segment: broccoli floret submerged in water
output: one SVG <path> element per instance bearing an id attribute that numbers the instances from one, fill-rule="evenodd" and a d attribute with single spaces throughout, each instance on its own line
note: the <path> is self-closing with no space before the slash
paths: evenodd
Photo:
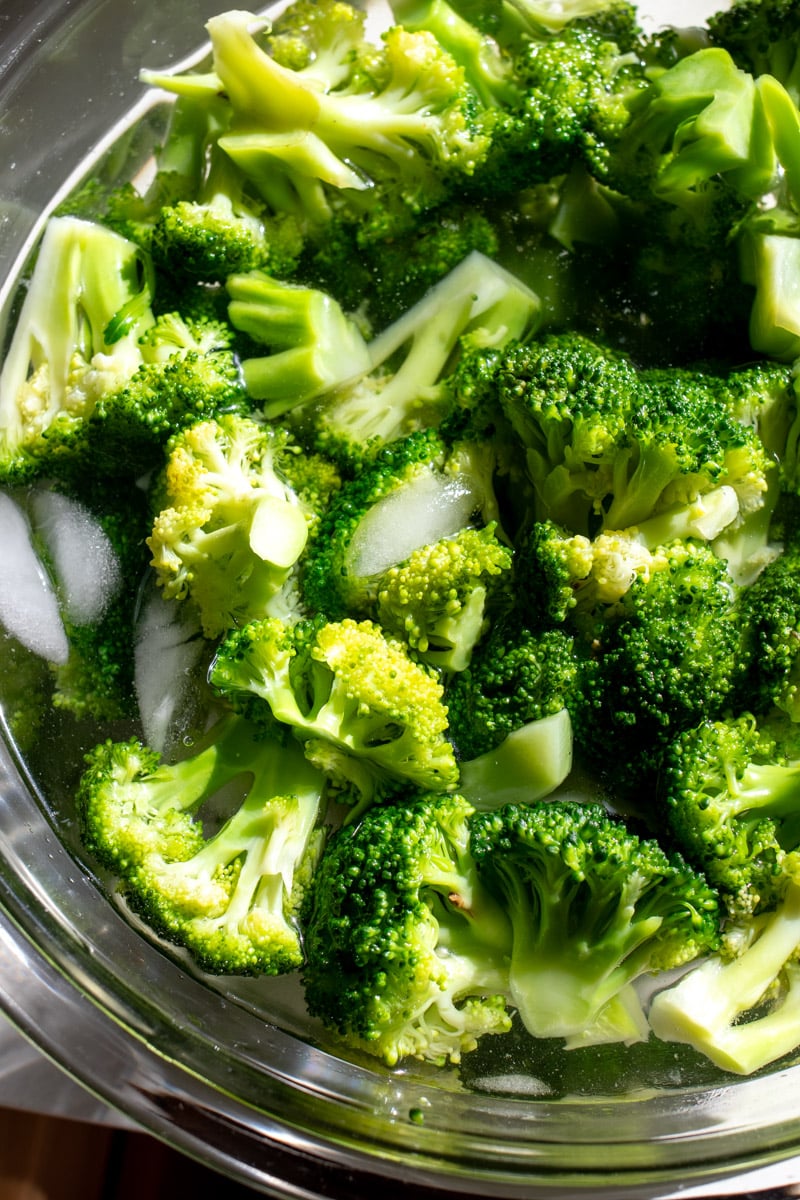
<path id="1" fill-rule="evenodd" d="M 798 1051 L 798 630 L 800 274 L 800 7 L 792 0 L 737 0 L 698 31 L 647 31 L 628 1 L 394 0 L 382 31 L 348 0 L 296 0 L 271 19 L 234 9 L 208 21 L 209 57 L 199 68 L 141 72 L 166 107 L 150 170 L 122 183 L 113 154 L 57 208 L 24 271 L 0 370 L 0 480 L 7 534 L 0 576 L 4 727 L 25 754 L 49 716 L 85 757 L 73 781 L 85 850 L 146 932 L 205 972 L 297 976 L 320 1036 L 344 1055 L 445 1066 L 512 1029 L 570 1050 L 606 1043 L 685 1042 L 727 1072 L 748 1074 Z M 76 519 L 69 539 L 53 516 L 66 507 Z"/>

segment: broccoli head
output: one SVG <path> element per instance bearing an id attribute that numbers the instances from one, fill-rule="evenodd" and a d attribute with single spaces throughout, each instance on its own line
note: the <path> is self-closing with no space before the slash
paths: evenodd
<path id="1" fill-rule="evenodd" d="M 740 916 L 773 908 L 798 870 L 795 861 L 800 843 L 800 818 L 796 802 L 800 765 L 800 740 L 787 721 L 782 728 L 748 714 L 716 721 L 706 721 L 682 733 L 667 750 L 662 778 L 663 794 L 671 836 L 689 860 L 696 864 L 720 891 L 733 915 Z"/>
<path id="2" fill-rule="evenodd" d="M 84 843 L 100 864 L 119 877 L 127 901 L 157 933 L 187 950 L 205 971 L 234 974 L 278 974 L 299 967 L 302 955 L 297 919 L 310 862 L 319 849 L 318 826 L 324 777 L 307 762 L 300 749 L 270 740 L 236 716 L 222 717 L 189 757 L 169 763 L 137 740 L 101 743 L 90 753 L 76 794 Z M 241 792 L 232 812 L 218 812 L 219 830 L 205 834 L 200 813 L 224 794 L 228 799 L 238 783 Z"/>
<path id="3" fill-rule="evenodd" d="M 413 661 L 403 643 L 388 637 L 371 621 L 303 619 L 290 626 L 270 617 L 231 632 L 219 647 L 209 673 L 210 683 L 234 708 L 274 732 L 277 723 L 295 732 L 314 761 L 324 763 L 336 784 L 358 782 L 356 800 L 367 802 L 405 782 L 430 791 L 453 791 L 459 775 L 447 736 L 447 714 L 441 685 L 431 670 Z"/>
<path id="4" fill-rule="evenodd" d="M 470 845 L 480 878 L 507 911 L 513 928 L 508 990 L 526 1028 L 536 1037 L 563 1037 L 569 1047 L 604 1041 L 635 1041 L 647 1038 L 647 1023 L 631 986 L 640 976 L 681 966 L 719 944 L 718 897 L 706 880 L 678 857 L 668 857 L 657 842 L 640 838 L 598 804 L 547 800 L 534 805 L 509 805 L 491 813 L 479 813 L 472 819 Z"/>
<path id="5" fill-rule="evenodd" d="M 308 1009 L 351 1048 L 379 1057 L 392 1066 L 406 1056 L 437 1063 L 458 1062 L 463 1053 L 473 1050 L 482 1036 L 509 1031 L 511 1020 L 504 998 L 507 987 L 506 955 L 510 947 L 510 927 L 504 911 L 479 882 L 469 851 L 469 819 L 473 809 L 460 795 L 423 795 L 411 801 L 399 801 L 371 808 L 357 824 L 347 825 L 331 836 L 310 886 L 304 910 L 306 961 L 303 978 Z"/>

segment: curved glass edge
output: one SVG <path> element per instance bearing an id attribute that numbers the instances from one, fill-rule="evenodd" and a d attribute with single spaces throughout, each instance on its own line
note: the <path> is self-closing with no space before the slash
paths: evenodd
<path id="1" fill-rule="evenodd" d="M 720 1179 L 790 1157 L 800 1150 L 800 1068 L 713 1090 L 551 1103 L 527 1102 L 446 1090 L 431 1076 L 364 1069 L 336 1058 L 270 1025 L 183 971 L 137 933 L 60 844 L 7 747 L 0 744 L 0 913 L 0 1004 L 23 1033 L 88 1090 L 164 1140 L 243 1183 L 280 1196 L 333 1196 L 345 1177 L 352 1200 L 373 1194 L 376 1180 L 482 1196 L 564 1196 L 583 1191 L 603 1197 L 660 1197 L 679 1185 Z"/>
<path id="2" fill-rule="evenodd" d="M 513 1197 L 562 1196 L 583 1190 L 607 1197 L 659 1197 L 679 1185 L 719 1179 L 789 1157 L 800 1151 L 798 1069 L 712 1091 L 630 1098 L 624 1101 L 531 1103 L 461 1094 L 420 1075 L 365 1070 L 338 1060 L 263 1022 L 189 976 L 140 938 L 59 844 L 8 748 L 0 749 L 0 1004 L 21 1031 L 79 1083 L 156 1135 L 232 1177 L 275 1196 L 316 1197 L 346 1193 L 355 1200 L 373 1194 L 377 1178 L 384 1190 L 416 1183 L 445 1192 Z M 15 116 L 0 127 L 0 279 L 8 277 L 79 166 L 107 142 L 110 130 L 143 99 L 137 70 L 157 46 L 160 67 L 186 55 L 204 18 L 221 7 L 217 0 L 172 0 L 140 6 L 120 0 L 86 0 L 73 8 L 56 0 L 13 2 L 6 10 L 15 45 L 0 44 L 0 109 Z M 411 1113 L 425 1111 L 425 1125 L 414 1124 Z M 78 68 L 91 56 L 92 72 Z"/>

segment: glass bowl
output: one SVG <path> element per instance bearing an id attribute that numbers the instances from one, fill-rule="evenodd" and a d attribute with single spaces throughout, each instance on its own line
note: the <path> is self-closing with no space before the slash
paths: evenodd
<path id="1" fill-rule="evenodd" d="M 746 1080 L 731 1078 L 675 1046 L 561 1052 L 512 1033 L 465 1057 L 462 1067 L 439 1070 L 411 1064 L 392 1072 L 376 1063 L 342 1059 L 305 1015 L 296 980 L 209 980 L 174 951 L 141 934 L 83 856 L 71 811 L 68 783 L 92 734 L 73 726 L 68 739 L 50 728 L 25 761 L 6 736 L 0 746 L 0 1005 L 23 1033 L 84 1087 L 155 1135 L 241 1182 L 278 1197 L 371 1196 L 379 1185 L 389 1197 L 410 1192 L 511 1197 L 666 1197 L 689 1187 L 730 1182 L 734 1175 L 783 1162 L 800 1151 L 800 1066 L 786 1065 Z M 0 332 L 10 319 L 16 277 L 48 212 L 93 159 L 108 152 L 126 170 L 148 147 L 127 132 L 136 116 L 152 134 L 159 119 L 137 78 L 140 66 L 168 67 L 199 49 L 203 21 L 224 6 L 213 0 L 6 0 L 0 16 L 0 290 Z M 651 2 L 640 10 L 658 22 L 700 20 L 702 6 Z"/>

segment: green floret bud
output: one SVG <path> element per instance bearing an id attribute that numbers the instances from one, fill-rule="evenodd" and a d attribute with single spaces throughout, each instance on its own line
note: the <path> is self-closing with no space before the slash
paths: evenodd
<path id="1" fill-rule="evenodd" d="M 663 775 L 663 792 L 672 838 L 691 862 L 695 862 L 722 893 L 732 913 L 740 915 L 772 908 L 785 890 L 794 871 L 792 854 L 800 847 L 800 816 L 797 810 L 797 790 L 800 777 L 800 741 L 788 749 L 775 739 L 776 729 L 759 723 L 750 715 L 701 724 L 681 735 L 668 749 Z"/>
<path id="2" fill-rule="evenodd" d="M 509 272 L 482 253 L 474 249 L 420 299 L 367 344 L 371 370 L 350 384 L 333 390 L 299 414 L 309 430 L 307 436 L 320 450 L 357 469 L 381 448 L 423 429 L 436 428 L 449 413 L 452 399 L 448 380 L 463 349 L 477 346 L 501 348 L 528 335 L 538 324 L 541 307 L 537 296 Z"/>
<path id="3" fill-rule="evenodd" d="M 800 720 L 800 655 L 798 651 L 798 631 L 800 627 L 800 581 L 796 551 L 791 548 L 769 563 L 741 596 L 741 618 L 746 628 L 750 669 L 742 684 L 740 693 L 744 706 L 759 714 L 765 714 L 775 705 L 793 720 Z"/>
<path id="4" fill-rule="evenodd" d="M 653 574 L 648 582 L 637 578 L 624 596 L 613 619 L 597 622 L 582 661 L 575 694 L 576 737 L 584 753 L 602 771 L 608 771 L 610 744 L 626 764 L 626 774 L 615 773 L 616 785 L 624 791 L 637 783 L 636 763 L 647 772 L 657 767 L 659 755 L 671 738 L 705 718 L 718 719 L 724 712 L 748 666 L 734 591 L 724 563 L 705 546 L 688 543 L 668 547 L 669 566 Z"/>
<path id="5" fill-rule="evenodd" d="M 446 693 L 452 736 L 461 760 L 471 760 L 495 749 L 512 733 L 531 723 L 557 714 L 569 706 L 576 678 L 577 664 L 571 637 L 559 629 L 534 632 L 523 625 L 516 613 L 495 621 L 487 637 L 476 647 L 468 667 L 449 682 Z"/>
<path id="6" fill-rule="evenodd" d="M 296 915 L 302 894 L 295 891 L 295 878 L 306 879 L 305 855 L 318 853 L 316 833 L 324 778 L 309 765 L 300 751 L 263 738 L 238 718 L 228 716 L 212 729 L 208 742 L 190 757 L 170 764 L 137 741 L 100 743 L 88 756 L 77 797 L 84 842 L 102 865 L 119 876 L 126 900 L 158 934 L 187 949 L 205 971 L 232 974 L 276 974 L 295 969 L 303 961 Z M 198 810 L 239 781 L 243 795 L 217 832 L 205 837 Z"/>
<path id="7" fill-rule="evenodd" d="M 198 422 L 172 439 L 160 493 L 161 508 L 147 540 L 159 584 L 165 597 L 177 600 L 189 598 L 198 609 L 205 637 L 214 639 L 235 625 L 270 615 L 283 616 L 287 607 L 283 593 L 294 567 L 304 550 L 314 513 L 298 497 L 282 471 L 282 463 L 293 458 L 282 432 L 246 417 L 224 416 L 217 420 Z"/>
<path id="8" fill-rule="evenodd" d="M 533 805 L 513 805 L 473 817 L 470 844 L 480 878 L 508 912 L 513 929 L 509 976 L 510 994 L 524 1024 L 535 1037 L 564 1037 L 567 1047 L 599 1041 L 635 1041 L 647 1039 L 647 1023 L 632 1003 L 631 986 L 638 977 L 680 966 L 719 945 L 717 897 L 704 878 L 676 857 L 669 858 L 655 841 L 641 839 L 595 804 L 551 801 Z"/>
<path id="9" fill-rule="evenodd" d="M 248 394 L 262 403 L 264 414 L 271 419 L 369 369 L 371 361 L 365 341 L 355 322 L 346 316 L 337 302 L 329 295 L 316 289 L 280 282 L 260 270 L 229 277 L 226 284 L 230 299 L 228 311 L 231 323 L 259 346 L 266 346 L 268 354 L 246 357 L 241 366 Z"/>
<path id="10" fill-rule="evenodd" d="M 494 526 L 479 530 L 467 528 L 453 536 L 414 551 L 404 563 L 389 569 L 378 586 L 377 617 L 379 624 L 389 632 L 405 639 L 421 660 L 448 672 L 463 670 L 467 666 L 473 649 L 485 628 L 487 597 L 502 575 L 511 569 L 510 549 L 498 541 Z"/>
<path id="11" fill-rule="evenodd" d="M 428 791 L 450 791 L 457 785 L 458 773 L 452 749 L 446 737 L 447 715 L 441 684 L 431 671 L 411 659 L 404 644 L 386 636 L 375 623 L 348 619 L 330 623 L 321 618 L 287 625 L 276 619 L 259 620 L 229 634 L 218 649 L 208 676 L 212 685 L 234 708 L 271 729 L 276 722 L 292 730 L 301 741 L 328 742 L 345 761 L 352 757 L 369 765 L 374 787 L 406 782 Z M 346 764 L 339 775 L 348 773 Z"/>
<path id="12" fill-rule="evenodd" d="M 504 999 L 507 983 L 505 957 L 510 947 L 510 929 L 504 912 L 481 885 L 469 853 L 469 820 L 473 809 L 461 796 L 423 796 L 414 801 L 385 804 L 369 810 L 358 824 L 346 826 L 331 837 L 311 885 L 304 922 L 307 956 L 303 977 L 308 1008 L 349 1048 L 375 1056 L 392 1066 L 408 1056 L 435 1063 L 457 1062 L 486 1035 L 508 1032 L 511 1018 Z"/>

